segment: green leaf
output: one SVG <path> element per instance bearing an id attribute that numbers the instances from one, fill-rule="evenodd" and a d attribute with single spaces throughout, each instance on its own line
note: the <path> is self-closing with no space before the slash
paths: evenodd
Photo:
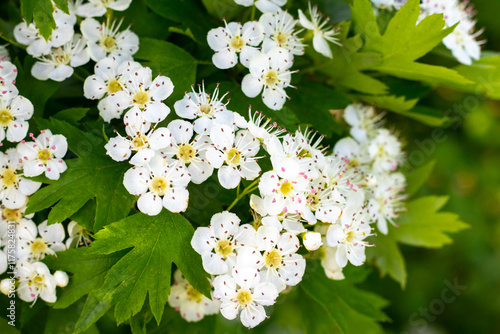
<path id="1" fill-rule="evenodd" d="M 391 277 L 400 284 L 403 289 L 405 288 L 407 280 L 407 275 L 405 262 L 404 258 L 392 233 L 394 229 L 390 229 L 388 235 L 378 234 L 375 240 L 375 246 L 367 249 L 366 251 L 368 259 L 373 262 L 378 269 L 382 277 L 388 274 Z"/>
<path id="2" fill-rule="evenodd" d="M 195 84 L 196 76 L 196 69 L 197 61 L 187 52 L 181 48 L 171 43 L 150 38 L 141 38 L 140 43 L 140 50 L 133 56 L 137 60 L 141 60 L 146 61 L 145 64 L 165 76 L 170 77 L 175 87 L 173 94 L 168 99 L 166 102 L 171 105 L 177 100 L 183 97 L 185 91 L 190 90 L 190 85 Z"/>
<path id="3" fill-rule="evenodd" d="M 61 222 L 70 217 L 83 207 L 91 199 L 96 197 L 96 211 L 94 231 L 97 231 L 107 224 L 126 217 L 131 208 L 135 197 L 129 194 L 122 182 L 125 171 L 130 167 L 125 163 L 118 163 L 114 161 L 105 154 L 103 139 L 89 133 L 85 133 L 68 123 L 51 118 L 50 120 L 38 120 L 40 128 L 50 128 L 54 134 L 62 134 L 67 137 L 69 149 L 81 158 L 67 160 L 68 169 L 61 175 L 60 179 L 39 190 L 31 197 L 28 205 L 27 212 L 34 213 L 53 206 L 48 216 L 48 224 Z"/>
<path id="4" fill-rule="evenodd" d="M 404 79 L 417 80 L 429 83 L 460 84 L 471 84 L 472 82 L 453 70 L 443 67 L 418 63 L 415 61 L 428 53 L 441 42 L 443 38 L 452 32 L 455 27 L 444 28 L 445 24 L 442 14 L 429 15 L 416 25 L 420 14 L 420 0 L 409 0 L 395 15 L 388 25 L 383 35 L 379 31 L 370 1 L 366 0 L 353 0 L 351 7 L 352 18 L 356 25 L 356 30 L 360 32 L 365 42 L 363 52 L 375 52 L 382 55 L 382 60 L 369 68 Z"/>
<path id="5" fill-rule="evenodd" d="M 313 271 L 307 271 L 300 286 L 309 296 L 324 308 L 330 317 L 328 320 L 339 325 L 340 333 L 382 333 L 382 329 L 378 321 L 388 321 L 388 317 L 380 310 L 388 304 L 384 299 L 374 294 L 357 288 L 347 281 L 336 281 L 328 279 L 320 267 Z"/>
<path id="6" fill-rule="evenodd" d="M 0 318 L 0 330 L 2 334 L 20 334 L 20 331 L 15 327 L 9 324 L 8 322 L 12 320 L 4 318 L 4 316 L 3 314 Z"/>
<path id="7" fill-rule="evenodd" d="M 406 173 L 406 177 L 408 186 L 406 188 L 405 192 L 410 196 L 415 195 L 425 183 L 434 169 L 437 160 L 433 160 L 419 167 L 414 169 L 410 172 Z"/>
<path id="8" fill-rule="evenodd" d="M 63 309 L 71 305 L 87 294 L 98 289 L 104 282 L 105 276 L 109 269 L 122 257 L 126 254 L 126 251 L 103 255 L 99 254 L 93 254 L 88 247 L 70 249 L 57 253 L 57 257 L 51 256 L 47 256 L 43 261 L 51 270 L 62 270 L 73 274 L 67 286 L 58 293 L 58 298 L 53 308 Z"/>
<path id="9" fill-rule="evenodd" d="M 74 214 L 69 218 L 76 222 L 80 225 L 84 227 L 94 233 L 94 227 L 96 211 L 96 203 L 95 199 L 91 199 L 81 208 Z"/>
<path id="10" fill-rule="evenodd" d="M 469 225 L 461 221 L 458 215 L 448 212 L 437 212 L 448 202 L 448 197 L 428 196 L 423 197 L 407 202 L 407 211 L 400 216 L 399 223 L 399 228 L 395 229 L 391 232 L 396 240 L 402 243 L 418 247 L 437 248 L 453 242 L 448 233 L 456 233 L 469 227 Z"/>
<path id="11" fill-rule="evenodd" d="M 46 323 L 44 329 L 44 334 L 72 334 L 78 318 L 79 317 L 81 308 L 83 305 L 84 300 L 81 300 L 64 309 L 57 309 L 53 308 L 49 309 Z M 99 331 L 95 325 L 89 328 L 84 334 L 99 334 Z"/>
<path id="12" fill-rule="evenodd" d="M 191 248 L 190 243 L 194 230 L 190 223 L 180 215 L 163 210 L 158 216 L 149 216 L 139 213 L 107 226 L 95 235 L 95 239 L 90 248 L 93 253 L 100 254 L 110 254 L 114 252 L 131 248 L 133 249 L 117 262 L 108 272 L 103 286 L 96 292 L 89 304 L 85 306 L 77 326 L 78 330 L 84 330 L 99 318 L 100 314 L 94 312 L 94 306 L 108 303 L 115 304 L 115 318 L 118 323 L 122 323 L 136 314 L 141 310 L 148 294 L 150 308 L 156 320 L 160 322 L 170 291 L 171 266 L 173 261 L 189 282 L 199 291 L 206 295 L 210 296 L 210 284 L 208 280 L 208 275 L 203 269 L 200 256 Z"/>
<path id="13" fill-rule="evenodd" d="M 52 30 L 56 28 L 56 24 L 53 17 L 53 12 L 54 8 L 51 0 L 21 0 L 21 11 L 24 18 L 28 24 L 34 22 L 39 30 L 41 35 L 47 40 L 49 39 L 52 33 Z M 68 7 L 67 2 L 65 6 L 60 7 L 63 11 L 68 12 Z M 59 3 L 64 2 L 63 0 L 56 1 L 56 5 Z"/>
<path id="14" fill-rule="evenodd" d="M 60 120 L 65 121 L 71 124 L 71 125 L 78 126 L 78 121 L 85 117 L 85 116 L 89 110 L 89 108 L 70 108 L 61 111 L 55 114 L 53 117 Z"/>

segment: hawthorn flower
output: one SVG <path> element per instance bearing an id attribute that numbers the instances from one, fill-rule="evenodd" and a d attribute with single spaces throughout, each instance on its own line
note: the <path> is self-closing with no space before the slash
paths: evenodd
<path id="1" fill-rule="evenodd" d="M 221 185 L 227 189 L 232 189 L 237 187 L 242 178 L 248 180 L 253 180 L 258 177 L 261 171 L 260 167 L 256 161 L 255 155 L 259 152 L 260 142 L 246 130 L 241 130 L 235 134 L 231 127 L 227 125 L 217 125 L 212 128 L 210 137 L 215 147 L 207 147 L 206 155 L 209 162 L 213 167 L 218 168 L 218 178 Z"/>
<path id="2" fill-rule="evenodd" d="M 25 215 L 26 206 L 16 209 L 12 209 L 2 204 L 0 207 L 1 212 L 0 225 L 0 247 L 8 245 L 9 236 L 8 235 L 8 226 L 13 223 L 17 225 L 23 220 L 31 219 L 35 214 Z"/>
<path id="3" fill-rule="evenodd" d="M 206 150 L 211 144 L 210 137 L 203 135 L 197 135 L 192 141 L 193 131 L 193 125 L 187 121 L 179 120 L 174 120 L 167 125 L 171 135 L 169 146 L 161 150 L 160 153 L 172 167 L 180 166 L 187 167 L 193 183 L 198 184 L 204 182 L 207 178 L 211 176 L 213 172 L 213 168 L 207 160 L 205 154 Z"/>
<path id="4" fill-rule="evenodd" d="M 166 148 L 170 143 L 170 132 L 167 128 L 161 127 L 156 129 L 152 128 L 150 123 L 146 120 L 146 112 L 142 112 L 139 108 L 134 107 L 125 114 L 124 119 L 126 129 L 127 137 L 118 136 L 110 139 L 105 146 L 108 155 L 115 161 L 123 161 L 129 159 L 133 151 L 137 152 L 130 161 L 130 163 L 138 166 L 147 164 L 155 154 L 156 151 Z"/>
<path id="5" fill-rule="evenodd" d="M 41 183 L 26 179 L 18 172 L 22 167 L 20 163 L 20 157 L 16 149 L 11 148 L 4 153 L 0 151 L 0 198 L 3 205 L 11 211 L 2 210 L 2 216 L 6 214 L 6 220 L 16 220 L 16 221 L 22 217 L 22 211 L 14 211 L 17 209 L 23 209 L 27 202 L 27 197 L 40 188 Z"/>
<path id="6" fill-rule="evenodd" d="M 343 280 L 345 277 L 342 272 L 343 267 L 339 266 L 336 259 L 336 255 L 338 248 L 336 247 L 331 247 L 326 244 L 326 240 L 323 240 L 323 244 L 319 250 L 323 253 L 321 257 L 321 264 L 327 277 L 333 280 Z"/>
<path id="7" fill-rule="evenodd" d="M 59 223 L 48 225 L 46 220 L 38 226 L 30 220 L 24 220 L 19 223 L 17 230 L 17 236 L 19 239 L 17 246 L 17 254 L 16 254 L 21 262 L 26 261 L 32 262 L 42 260 L 46 254 L 55 255 L 55 251 L 62 251 L 66 249 L 64 244 L 65 232 L 63 225 Z"/>
<path id="8" fill-rule="evenodd" d="M 275 121 L 271 123 L 271 119 L 266 117 L 266 116 L 257 110 L 253 115 L 249 107 L 249 120 L 247 123 L 247 128 L 250 133 L 255 137 L 261 141 L 265 148 L 267 141 L 271 138 L 276 138 L 286 132 L 286 129 L 279 127 Z"/>
<path id="9" fill-rule="evenodd" d="M 88 246 L 92 241 L 91 237 L 92 233 L 88 230 L 74 221 L 71 221 L 68 225 L 67 229 L 69 238 L 65 241 L 66 248 L 76 248 L 83 245 Z"/>
<path id="10" fill-rule="evenodd" d="M 374 221 L 376 221 L 378 230 L 384 234 L 388 234 L 388 222 L 395 225 L 394 219 L 398 217 L 400 212 L 404 210 L 404 205 L 403 201 L 407 198 L 402 193 L 404 190 L 406 183 L 404 175 L 400 173 L 395 173 L 379 178 L 377 186 L 373 188 L 373 198 L 370 199 L 368 203 L 368 210 Z"/>
<path id="11" fill-rule="evenodd" d="M 13 142 L 18 142 L 25 138 L 30 124 L 26 121 L 32 117 L 34 109 L 32 103 L 27 99 L 21 96 L 17 96 L 11 100 L 6 100 L 0 99 L 0 142 L 7 138 L 8 141 Z"/>
<path id="12" fill-rule="evenodd" d="M 279 11 L 272 13 L 266 13 L 261 16 L 259 20 L 263 28 L 264 37 L 262 49 L 265 54 L 274 47 L 279 47 L 290 51 L 294 55 L 304 55 L 304 46 L 301 41 L 301 39 L 296 36 L 295 27 L 297 21 L 286 11 Z"/>
<path id="13" fill-rule="evenodd" d="M 254 56 L 251 60 L 249 66 L 250 73 L 243 78 L 242 85 L 242 92 L 249 97 L 255 97 L 262 92 L 262 98 L 265 105 L 272 109 L 277 110 L 281 109 L 287 96 L 285 89 L 290 86 L 291 77 L 291 73 L 289 69 L 293 63 L 292 55 L 288 50 L 277 47 L 270 49 L 267 54 L 262 53 Z"/>
<path id="14" fill-rule="evenodd" d="M 309 1 L 309 11 L 311 18 L 311 20 L 308 19 L 303 12 L 299 8 L 299 18 L 301 25 L 305 28 L 314 32 L 313 42 L 313 46 L 315 50 L 325 56 L 325 57 L 332 58 L 332 53 L 328 42 L 340 45 L 338 38 L 334 37 L 339 34 L 333 27 L 329 25 L 327 26 L 329 20 L 328 18 L 322 22 L 322 14 L 318 12 L 317 6 L 311 6 L 311 3 Z"/>
<path id="15" fill-rule="evenodd" d="M 281 7 L 286 4 L 287 0 L 235 0 L 236 3 L 247 7 L 254 5 L 263 13 L 274 12 L 281 10 Z"/>
<path id="16" fill-rule="evenodd" d="M 124 11 L 129 7 L 132 0 L 90 0 L 87 3 L 79 5 L 76 9 L 76 15 L 83 17 L 98 17 L 103 16 L 108 8 L 115 11 Z"/>
<path id="17" fill-rule="evenodd" d="M 21 300 L 28 302 L 35 302 L 39 297 L 43 300 L 49 303 L 53 303 L 57 300 L 56 293 L 56 283 L 55 279 L 51 274 L 47 266 L 43 262 L 28 263 L 30 262 L 19 263 L 17 270 L 17 274 L 16 278 L 19 280 L 19 284 L 17 288 L 18 295 Z"/>
<path id="18" fill-rule="evenodd" d="M 452 53 L 455 58 L 462 64 L 471 65 L 474 60 L 479 60 L 481 57 L 481 46 L 485 42 L 476 40 L 482 32 L 483 30 L 475 31 L 475 22 L 465 18 L 463 18 L 452 33 L 443 38 L 443 43 Z"/>
<path id="19" fill-rule="evenodd" d="M 136 107 L 144 111 L 144 117 L 146 121 L 155 123 L 163 121 L 170 112 L 170 108 L 165 105 L 162 101 L 172 94 L 174 87 L 170 78 L 159 75 L 153 80 L 152 75 L 152 70 L 148 67 L 141 67 L 128 72 L 123 75 L 126 86 L 121 90 L 111 94 L 107 98 L 110 113 L 120 113 L 130 107 Z"/>
<path id="20" fill-rule="evenodd" d="M 236 264 L 239 250 L 243 247 L 250 247 L 255 248 L 255 237 L 256 231 L 251 225 L 245 224 L 240 226 L 240 219 L 233 213 L 225 211 L 214 215 L 211 218 L 209 227 L 198 227 L 195 231 L 191 241 L 191 245 L 195 251 L 201 255 L 205 271 L 212 275 L 219 275 L 229 273 Z"/>
<path id="21" fill-rule="evenodd" d="M 217 301 L 212 301 L 192 287 L 179 270 L 174 273 L 174 283 L 171 289 L 168 299 L 169 305 L 179 311 L 182 317 L 189 322 L 194 322 L 202 320 L 205 315 L 210 315 L 218 313 L 220 303 Z"/>
<path id="22" fill-rule="evenodd" d="M 359 142 L 365 142 L 377 135 L 377 129 L 381 127 L 383 114 L 376 114 L 375 108 L 371 106 L 366 106 L 359 103 L 349 105 L 345 110 L 344 115 L 345 120 L 351 127 L 350 132 L 351 136 Z"/>
<path id="23" fill-rule="evenodd" d="M 337 251 L 335 255 L 335 259 L 337 263 L 341 268 L 345 267 L 348 261 L 358 267 L 364 263 L 366 258 L 365 247 L 370 245 L 368 242 L 364 241 L 365 238 L 372 235 L 369 223 L 369 217 L 365 210 L 361 211 L 357 211 L 359 207 L 351 206 L 344 210 L 339 223 L 330 226 L 326 234 L 327 245 L 331 247 L 337 247 Z"/>
<path id="24" fill-rule="evenodd" d="M 243 267 L 245 268 L 234 268 L 232 272 L 232 276 L 226 275 L 217 276 L 212 283 L 214 287 L 214 298 L 221 300 L 220 311 L 225 318 L 230 320 L 234 319 L 239 315 L 243 325 L 249 328 L 254 327 L 263 321 L 266 317 L 266 313 L 263 306 L 269 306 L 274 304 L 279 292 L 272 283 L 260 281 L 260 276 L 256 269 Z"/>
<path id="25" fill-rule="evenodd" d="M 86 64 L 89 60 L 88 50 L 86 48 L 86 40 L 79 34 L 74 34 L 73 39 L 65 44 L 59 47 L 52 48 L 49 54 L 39 59 L 39 61 L 34 64 L 31 70 L 31 74 L 38 80 L 45 80 L 50 79 L 56 81 L 62 81 L 69 77 L 73 74 L 74 70 L 73 68 Z"/>
<path id="26" fill-rule="evenodd" d="M 283 291 L 287 286 L 293 286 L 298 284 L 302 279 L 305 269 L 306 263 L 304 258 L 300 255 L 296 253 L 300 246 L 299 239 L 293 234 L 287 232 L 280 235 L 279 230 L 274 227 L 262 226 L 258 230 L 256 236 L 257 250 L 248 249 L 240 255 L 242 257 L 241 263 L 258 269 L 262 282 L 270 282 L 277 288 L 278 292 Z"/>
<path id="27" fill-rule="evenodd" d="M 187 186 L 191 178 L 186 168 L 179 166 L 175 167 L 170 167 L 162 157 L 155 155 L 146 166 L 136 166 L 130 169 L 125 173 L 123 183 L 125 187 L 131 194 L 139 196 L 137 204 L 139 210 L 148 215 L 156 215 L 160 213 L 163 207 L 172 212 L 182 212 L 187 209 L 189 198 L 189 194 Z"/>
<path id="28" fill-rule="evenodd" d="M 309 231 L 304 234 L 302 238 L 303 238 L 303 243 L 305 248 L 309 251 L 314 251 L 320 248 L 323 245 L 321 233 Z"/>
<path id="29" fill-rule="evenodd" d="M 130 30 L 130 27 L 123 31 L 119 31 L 122 21 L 118 22 L 116 20 L 112 22 L 109 21 L 101 23 L 92 18 L 86 18 L 80 25 L 83 36 L 86 37 L 90 58 L 96 62 L 109 56 L 117 59 L 132 60 L 132 56 L 139 50 L 139 39 L 137 35 Z"/>
<path id="30" fill-rule="evenodd" d="M 24 175 L 29 177 L 41 175 L 44 172 L 46 177 L 52 180 L 58 180 L 61 174 L 67 169 L 67 165 L 62 159 L 66 154 L 68 146 L 66 138 L 62 135 L 53 135 L 50 130 L 40 130 L 41 133 L 36 139 L 32 133 L 29 134 L 33 141 L 31 142 L 22 142 L 18 144 L 17 149 L 23 161 L 24 171 Z"/>
<path id="31" fill-rule="evenodd" d="M 379 129 L 377 132 L 377 136 L 369 143 L 368 150 L 369 155 L 373 162 L 373 169 L 376 171 L 387 171 L 396 170 L 397 167 L 401 162 L 402 157 L 401 144 L 395 136 L 387 129 Z"/>
<path id="32" fill-rule="evenodd" d="M 205 92 L 204 82 L 199 86 L 199 90 L 197 93 L 192 86 L 192 92 L 186 93 L 183 99 L 175 102 L 174 107 L 176 113 L 179 117 L 190 120 L 195 119 L 193 123 L 194 129 L 196 133 L 209 135 L 214 124 L 223 124 L 232 125 L 234 121 L 234 114 L 226 108 L 229 101 L 225 103 L 222 102 L 227 93 L 220 97 L 219 96 L 219 86 L 218 84 L 211 96 Z"/>
<path id="33" fill-rule="evenodd" d="M 238 53 L 241 64 L 248 68 L 251 58 L 260 52 L 256 47 L 261 43 L 263 36 L 261 23 L 249 21 L 242 26 L 240 23 L 233 22 L 227 23 L 225 28 L 221 27 L 210 30 L 207 36 L 207 41 L 211 49 L 215 51 L 212 60 L 215 66 L 220 69 L 227 69 L 235 66 L 238 62 Z"/>
<path id="34" fill-rule="evenodd" d="M 8 44 L 6 45 L 0 45 L 0 61 L 10 61 L 10 58 L 9 53 L 7 49 Z"/>
<path id="35" fill-rule="evenodd" d="M 17 67 L 8 61 L 0 60 L 0 99 L 5 100 L 13 99 L 18 95 L 19 91 L 15 85 L 15 81 L 17 76 Z"/>

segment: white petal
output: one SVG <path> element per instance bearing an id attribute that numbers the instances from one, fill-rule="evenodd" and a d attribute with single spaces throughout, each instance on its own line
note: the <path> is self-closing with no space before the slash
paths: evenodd
<path id="1" fill-rule="evenodd" d="M 239 171 L 234 167 L 228 166 L 223 166 L 219 169 L 218 174 L 218 178 L 221 185 L 223 187 L 227 189 L 233 189 L 237 187 L 240 182 L 241 178 Z"/>
<path id="2" fill-rule="evenodd" d="M 154 216 L 160 213 L 162 209 L 162 198 L 150 192 L 147 193 L 142 195 L 141 195 L 138 200 L 137 205 L 139 210 L 143 213 Z"/>
<path id="3" fill-rule="evenodd" d="M 252 76 L 251 74 L 247 74 L 243 79 L 241 84 L 241 88 L 244 94 L 249 97 L 253 98 L 260 94 L 262 90 L 263 86 L 262 80 L 257 77 Z"/>
<path id="4" fill-rule="evenodd" d="M 163 121 L 168 115 L 170 112 L 170 108 L 165 105 L 164 103 L 156 101 L 149 103 L 145 106 L 144 113 L 144 117 L 146 121 L 155 123 Z"/>
<path id="5" fill-rule="evenodd" d="M 160 101 L 164 100 L 170 96 L 174 90 L 174 86 L 170 78 L 163 76 L 157 76 L 153 81 L 151 84 L 149 91 L 151 97 L 156 101 Z"/>
<path id="6" fill-rule="evenodd" d="M 163 200 L 163 204 L 165 208 L 174 213 L 179 212 L 184 212 L 187 208 L 189 200 L 189 193 L 187 189 L 178 187 L 173 191 L 165 195 Z"/>
<path id="7" fill-rule="evenodd" d="M 313 46 L 315 50 L 325 56 L 325 57 L 332 58 L 332 53 L 330 47 L 328 43 L 323 37 L 321 34 L 316 33 L 313 38 Z"/>
<path id="8" fill-rule="evenodd" d="M 238 62 L 238 58 L 236 52 L 228 48 L 217 51 L 214 55 L 213 54 L 212 60 L 215 66 L 220 69 L 228 69 L 234 67 Z"/>
<path id="9" fill-rule="evenodd" d="M 202 256 L 203 267 L 207 273 L 211 274 L 212 275 L 219 275 L 226 274 L 228 271 L 228 266 L 225 261 L 220 257 L 222 256 L 212 253 L 203 253 Z"/>
<path id="10" fill-rule="evenodd" d="M 128 192 L 134 195 L 140 195 L 146 193 L 148 187 L 145 181 L 148 177 L 148 173 L 146 169 L 142 167 L 134 167 L 126 171 L 124 175 L 123 183 Z"/>

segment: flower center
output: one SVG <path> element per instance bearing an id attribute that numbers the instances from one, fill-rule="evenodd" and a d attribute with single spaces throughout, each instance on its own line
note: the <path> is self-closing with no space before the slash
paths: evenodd
<path id="1" fill-rule="evenodd" d="M 293 190 L 293 186 L 290 182 L 286 181 L 283 181 L 280 187 L 280 192 L 284 195 L 286 196 L 290 194 Z"/>
<path id="2" fill-rule="evenodd" d="M 4 126 L 8 126 L 13 119 L 13 117 L 9 110 L 5 109 L 1 109 L 3 110 L 0 110 L 0 125 L 6 127 Z"/>
<path id="3" fill-rule="evenodd" d="M 211 105 L 209 104 L 205 104 L 201 105 L 199 109 L 200 109 L 200 112 L 204 114 L 209 115 L 212 113 L 212 109 L 213 109 Z"/>
<path id="4" fill-rule="evenodd" d="M 188 144 L 183 144 L 185 145 L 180 146 L 178 152 L 177 157 L 182 160 L 186 163 L 189 163 L 194 156 L 195 151 L 194 150 L 192 146 Z"/>
<path id="5" fill-rule="evenodd" d="M 316 208 L 320 203 L 320 199 L 318 193 L 313 194 L 311 193 L 307 196 L 307 200 L 311 208 Z"/>
<path id="6" fill-rule="evenodd" d="M 146 92 L 140 91 L 134 95 L 133 100 L 134 103 L 141 108 L 144 108 L 146 103 L 149 102 L 149 96 Z"/>
<path id="7" fill-rule="evenodd" d="M 33 258 L 36 259 L 41 259 L 41 258 L 45 253 L 47 249 L 47 246 L 45 242 L 40 238 L 36 238 L 31 245 L 31 253 L 33 254 Z"/>
<path id="8" fill-rule="evenodd" d="M 237 294 L 236 299 L 240 306 L 246 306 L 250 304 L 253 300 L 252 294 L 249 291 L 245 290 L 240 290 Z"/>
<path id="9" fill-rule="evenodd" d="M 137 135 L 137 136 L 133 138 L 132 143 L 133 149 L 138 150 L 143 149 L 141 148 L 146 148 L 147 146 L 148 145 L 146 136 L 142 135 Z"/>
<path id="10" fill-rule="evenodd" d="M 226 163 L 228 164 L 232 164 L 236 165 L 240 163 L 241 159 L 241 153 L 236 148 L 232 148 L 227 152 Z"/>
<path id="11" fill-rule="evenodd" d="M 18 222 L 22 217 L 23 215 L 20 209 L 14 209 L 4 208 L 2 211 L 2 218 L 8 221 L 14 222 Z"/>
<path id="12" fill-rule="evenodd" d="M 287 43 L 287 35 L 282 32 L 277 32 L 274 37 L 275 40 L 281 48 L 282 45 Z"/>
<path id="13" fill-rule="evenodd" d="M 202 302 L 202 297 L 203 295 L 192 287 L 190 284 L 187 289 L 188 299 L 195 301 L 195 302 L 200 303 Z"/>
<path id="14" fill-rule="evenodd" d="M 105 49 L 107 53 L 109 53 L 113 51 L 117 48 L 117 44 L 114 37 L 110 36 L 106 36 L 105 38 L 101 39 L 100 43 Z"/>
<path id="15" fill-rule="evenodd" d="M 38 159 L 45 163 L 49 160 L 50 160 L 52 155 L 50 151 L 47 149 L 43 149 L 38 152 Z"/>
<path id="16" fill-rule="evenodd" d="M 278 267 L 281 264 L 282 258 L 278 251 L 277 250 L 273 250 L 269 252 L 265 252 L 264 256 L 265 260 L 265 264 L 267 267 L 274 268 Z"/>
<path id="17" fill-rule="evenodd" d="M 123 89 L 121 85 L 117 80 L 114 79 L 108 82 L 108 93 L 111 94 L 115 93 L 119 91 L 122 91 Z"/>
<path id="18" fill-rule="evenodd" d="M 70 60 L 70 56 L 68 53 L 58 49 L 54 55 L 53 54 L 53 59 L 57 65 L 65 65 L 69 64 Z"/>
<path id="19" fill-rule="evenodd" d="M 231 242 L 228 240 L 219 240 L 216 247 L 215 248 L 216 253 L 221 255 L 225 257 L 231 253 L 232 253 L 233 248 Z"/>
<path id="20" fill-rule="evenodd" d="M 280 81 L 276 72 L 271 70 L 272 71 L 267 72 L 266 76 L 264 78 L 265 84 L 268 86 L 273 86 L 277 84 Z"/>
<path id="21" fill-rule="evenodd" d="M 244 40 L 239 36 L 235 36 L 231 39 L 230 44 L 230 46 L 237 52 L 241 52 L 245 44 Z"/>
<path id="22" fill-rule="evenodd" d="M 14 170 L 10 169 L 6 169 L 2 174 L 1 178 L 4 185 L 4 186 L 8 187 L 12 186 L 17 183 L 17 179 L 18 179 L 17 175 Z"/>
<path id="23" fill-rule="evenodd" d="M 31 281 L 29 285 L 33 284 L 34 285 L 36 289 L 41 289 L 44 285 L 44 276 L 40 275 L 41 274 L 36 274 L 36 275 Z"/>
<path id="24" fill-rule="evenodd" d="M 168 182 L 164 177 L 158 176 L 154 178 L 153 179 L 151 185 L 152 191 L 158 194 L 158 196 L 163 196 L 165 195 L 165 191 L 168 187 Z"/>
<path id="25" fill-rule="evenodd" d="M 353 231 L 349 231 L 346 236 L 346 241 L 350 243 L 352 242 L 355 236 Z"/>

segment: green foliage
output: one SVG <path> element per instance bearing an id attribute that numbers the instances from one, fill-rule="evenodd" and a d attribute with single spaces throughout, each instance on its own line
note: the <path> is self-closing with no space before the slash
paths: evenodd
<path id="1" fill-rule="evenodd" d="M 433 160 L 419 167 L 414 169 L 407 173 L 406 178 L 408 185 L 405 192 L 408 196 L 412 196 L 416 194 L 419 189 L 423 186 L 428 179 L 434 169 L 437 160 Z"/>
<path id="2" fill-rule="evenodd" d="M 388 234 L 389 235 L 378 234 L 375 240 L 375 246 L 371 247 L 366 250 L 368 260 L 370 260 L 379 270 L 382 277 L 388 275 L 400 284 L 403 289 L 405 288 L 407 280 L 407 275 L 405 261 L 397 243 L 393 236 L 393 230 L 391 229 Z"/>
<path id="3" fill-rule="evenodd" d="M 328 320 L 337 325 L 341 333 L 382 333 L 382 329 L 378 321 L 388 321 L 388 317 L 380 309 L 388 304 L 384 299 L 374 294 L 359 289 L 353 286 L 351 282 L 345 281 L 337 281 L 329 280 L 325 275 L 321 267 L 317 266 L 315 271 L 309 270 L 305 274 L 300 286 L 303 290 L 325 310 L 329 317 Z"/>
<path id="4" fill-rule="evenodd" d="M 142 308 L 148 294 L 151 311 L 158 323 L 160 322 L 170 290 L 170 277 L 172 261 L 176 264 L 188 281 L 199 291 L 209 296 L 210 286 L 207 275 L 202 266 L 201 259 L 189 245 L 194 231 L 190 223 L 180 215 L 171 213 L 164 210 L 158 215 L 150 217 L 140 213 L 128 217 L 110 225 L 95 235 L 95 240 L 90 249 L 92 254 L 108 254 L 132 248 L 129 252 L 113 265 L 107 274 L 103 285 L 94 293 L 88 297 L 77 325 L 77 330 L 85 330 L 105 313 L 111 305 L 115 305 L 114 315 L 118 324 L 122 323 L 139 312 Z"/>
<path id="5" fill-rule="evenodd" d="M 39 190 L 31 197 L 28 205 L 27 212 L 34 213 L 53 206 L 48 217 L 49 224 L 63 221 L 73 215 L 91 199 L 96 198 L 96 209 L 95 224 L 92 230 L 97 231 L 107 224 L 118 220 L 127 216 L 131 208 L 134 198 L 124 187 L 122 183 L 122 176 L 129 167 L 125 164 L 116 163 L 105 154 L 103 139 L 93 134 L 84 132 L 64 121 L 53 119 L 47 120 L 43 119 L 38 121 L 39 128 L 50 128 L 53 133 L 65 135 L 68 141 L 69 149 L 80 158 L 67 160 L 68 170 L 62 174 L 59 180 Z"/>
<path id="6" fill-rule="evenodd" d="M 460 221 L 458 215 L 450 212 L 437 212 L 448 202 L 448 197 L 428 196 L 415 199 L 407 203 L 407 211 L 398 219 L 399 227 L 391 232 L 396 240 L 402 243 L 414 246 L 432 248 L 438 248 L 453 242 L 448 233 L 455 233 L 470 227 L 465 223 Z"/>

